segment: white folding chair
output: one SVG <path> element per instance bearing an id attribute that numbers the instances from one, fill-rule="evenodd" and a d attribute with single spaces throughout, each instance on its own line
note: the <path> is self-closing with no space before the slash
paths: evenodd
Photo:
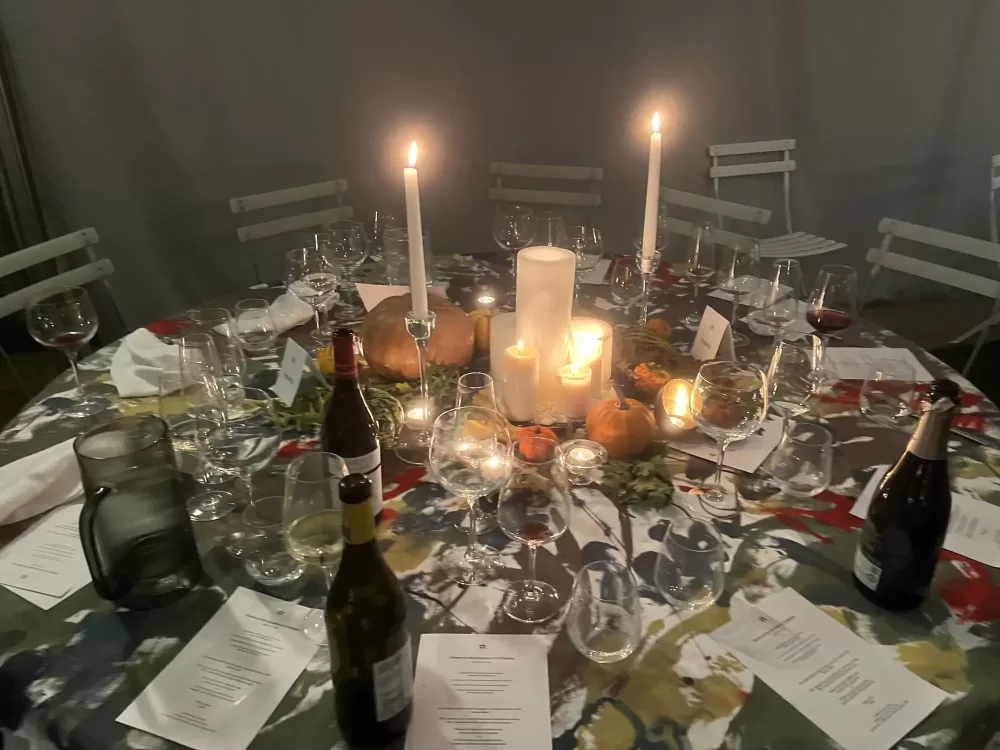
<path id="1" fill-rule="evenodd" d="M 1000 189 L 1000 153 L 992 156 L 991 160 L 990 179 L 989 205 L 990 225 L 990 238 L 992 242 L 996 243 L 1000 242 L 1000 235 L 998 235 L 998 226 L 996 196 L 998 189 Z"/>
<path id="2" fill-rule="evenodd" d="M 114 272 L 113 263 L 108 259 L 99 258 L 93 247 L 100 241 L 94 228 L 86 228 L 0 257 L 0 279 L 48 261 L 64 258 L 78 251 L 82 252 L 87 260 L 85 264 L 67 270 L 4 295 L 0 296 L 0 318 L 22 311 L 28 307 L 34 299 L 48 295 L 65 288 L 85 285 L 100 281 L 110 288 L 106 281 Z M 22 391 L 26 391 L 7 352 L 0 345 L 0 354 L 6 362 Z"/>
<path id="3" fill-rule="evenodd" d="M 792 227 L 790 177 L 797 165 L 791 154 L 796 147 L 796 139 L 782 139 L 771 141 L 714 145 L 709 147 L 709 155 L 712 161 L 709 171 L 716 199 L 720 197 L 720 180 L 724 178 L 773 174 L 781 174 L 783 182 L 784 212 L 786 234 L 777 237 L 760 240 L 761 257 L 802 257 L 827 253 L 845 247 L 844 243 L 801 232 L 795 232 Z M 779 153 L 781 158 L 762 161 L 722 164 L 719 158 L 756 156 Z M 724 228 L 720 218 L 719 229 Z"/>
<path id="4" fill-rule="evenodd" d="M 892 240 L 898 238 L 994 262 L 1000 259 L 1000 244 L 884 217 L 878 224 L 878 231 L 884 235 L 880 248 L 869 249 L 866 259 L 872 264 L 871 275 L 868 287 L 870 292 L 871 283 L 883 267 L 933 281 L 987 297 L 994 300 L 994 315 L 1000 310 L 1000 282 L 972 273 L 890 251 Z M 990 325 L 986 324 L 982 329 L 980 337 L 963 370 L 963 374 L 967 374 L 985 341 Z M 957 343 L 969 337 L 968 332 L 951 343 Z"/>
<path id="5" fill-rule="evenodd" d="M 488 190 L 488 196 L 491 201 L 525 204 L 541 204 L 586 207 L 599 207 L 601 203 L 600 184 L 603 179 L 603 168 L 540 165 L 500 162 L 491 162 L 489 173 L 495 177 L 495 185 Z M 585 183 L 586 191 L 582 192 L 504 186 L 504 178 L 520 178 L 520 180 L 545 180 L 564 183 Z"/>
<path id="6" fill-rule="evenodd" d="M 343 178 L 231 199 L 229 205 L 232 214 L 241 214 L 331 197 L 337 202 L 336 206 L 259 222 L 242 226 L 237 229 L 237 235 L 240 241 L 245 243 L 282 234 L 321 226 L 327 223 L 353 218 L 353 207 L 344 204 L 344 196 L 348 191 L 348 181 Z M 254 268 L 257 281 L 261 282 L 258 265 L 255 261 Z"/>
<path id="7" fill-rule="evenodd" d="M 695 222 L 675 216 L 674 208 L 678 208 L 708 217 L 714 217 L 720 225 L 722 217 L 762 225 L 767 224 L 771 218 L 771 211 L 755 207 L 660 186 L 660 201 L 668 206 L 667 221 L 670 232 L 689 237 L 696 227 Z M 713 231 L 713 241 L 729 247 L 753 239 L 746 236 L 718 228 Z"/>

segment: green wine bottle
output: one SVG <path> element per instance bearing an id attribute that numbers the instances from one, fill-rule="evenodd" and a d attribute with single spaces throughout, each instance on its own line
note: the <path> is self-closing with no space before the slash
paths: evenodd
<path id="1" fill-rule="evenodd" d="M 337 720 L 344 740 L 353 748 L 378 748 L 405 736 L 412 713 L 413 673 L 411 649 L 402 590 L 394 574 L 383 559 L 375 537 L 375 526 L 371 506 L 372 483 L 364 474 L 350 474 L 340 482 L 340 499 L 342 504 L 344 545 L 341 561 L 329 591 L 325 615 L 329 641 Z"/>

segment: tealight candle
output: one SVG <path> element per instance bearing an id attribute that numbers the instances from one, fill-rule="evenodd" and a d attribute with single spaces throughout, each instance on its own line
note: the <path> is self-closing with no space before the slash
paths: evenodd
<path id="1" fill-rule="evenodd" d="M 677 435 L 695 427 L 695 423 L 691 415 L 690 402 L 692 387 L 690 383 L 682 379 L 672 379 L 664 386 L 657 399 L 656 410 L 660 428 L 668 435 Z"/>
<path id="2" fill-rule="evenodd" d="M 591 401 L 591 385 L 592 371 L 589 366 L 574 363 L 563 366 L 558 370 L 561 382 L 560 395 L 560 410 L 567 419 L 578 419 L 586 416 Z"/>
<path id="3" fill-rule="evenodd" d="M 593 441 L 585 439 L 574 439 L 562 445 L 562 461 L 567 471 L 571 483 L 575 485 L 586 485 L 595 479 L 595 471 L 607 461 L 607 450 L 599 444 Z"/>
<path id="4" fill-rule="evenodd" d="M 515 345 L 505 348 L 503 356 L 502 381 L 502 399 L 506 416 L 516 422 L 531 421 L 535 415 L 538 378 L 538 355 L 535 349 L 520 340 Z"/>

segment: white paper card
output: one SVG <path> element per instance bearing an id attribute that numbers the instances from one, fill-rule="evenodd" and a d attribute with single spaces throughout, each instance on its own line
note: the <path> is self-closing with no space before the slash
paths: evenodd
<path id="1" fill-rule="evenodd" d="M 744 290 L 740 295 L 740 304 L 756 308 L 762 308 L 766 301 L 766 294 L 771 289 L 772 280 L 747 275 L 739 278 L 740 289 Z M 732 302 L 733 294 L 717 289 L 706 296 Z M 783 298 L 792 292 L 792 288 L 781 284 L 779 291 L 780 297 Z"/>
<path id="2" fill-rule="evenodd" d="M 690 351 L 692 358 L 701 361 L 714 360 L 718 354 L 724 359 L 731 360 L 736 360 L 735 350 L 732 333 L 728 319 L 708 305 L 704 311 Z"/>
<path id="3" fill-rule="evenodd" d="M 410 292 L 410 287 L 406 285 L 395 285 L 365 284 L 359 283 L 355 285 L 358 293 L 366 310 L 370 311 L 380 302 L 390 297 L 405 295 Z M 446 288 L 439 286 L 428 286 L 428 292 L 446 298 Z"/>
<path id="4" fill-rule="evenodd" d="M 824 355 L 824 365 L 835 374 L 839 380 L 863 380 L 868 378 L 873 367 L 889 362 L 902 362 L 914 368 L 916 382 L 931 382 L 934 378 L 912 352 L 907 349 L 875 347 L 871 348 L 845 347 L 828 347 Z"/>
<path id="5" fill-rule="evenodd" d="M 118 717 L 119 722 L 198 750 L 245 750 L 318 649 L 301 630 L 303 620 L 311 610 L 299 604 L 284 601 L 239 587 L 202 629 Z"/>
<path id="6" fill-rule="evenodd" d="M 305 349 L 292 339 L 287 338 L 279 372 L 272 390 L 279 399 L 287 406 L 291 406 L 295 398 L 301 382 L 303 374 L 310 360 L 310 355 Z"/>
<path id="7" fill-rule="evenodd" d="M 920 678 L 890 657 L 885 651 L 865 641 L 791 589 L 785 589 L 737 613 L 734 620 L 713 632 L 713 638 L 731 650 L 756 675 L 846 750 L 885 750 L 892 747 L 940 704 L 947 694 Z"/>
<path id="8" fill-rule="evenodd" d="M 616 309 L 616 305 L 612 302 L 601 297 L 597 297 L 594 301 L 595 306 L 604 310 L 612 310 Z"/>
<path id="9" fill-rule="evenodd" d="M 748 473 L 754 473 L 779 443 L 782 435 L 781 428 L 782 422 L 780 418 L 772 415 L 767 418 L 756 433 L 744 440 L 733 443 L 726 450 L 724 466 Z M 671 447 L 694 456 L 716 463 L 718 459 L 718 445 L 699 433 L 692 431 L 683 436 L 670 439 Z"/>
<path id="10" fill-rule="evenodd" d="M 952 487 L 952 510 L 943 548 L 991 566 L 1000 568 L 1000 507 L 978 499 Z M 860 494 L 851 511 L 852 515 L 861 518 L 866 518 L 874 495 L 879 483 L 889 470 L 889 465 L 876 466 L 867 484 Z"/>
<path id="11" fill-rule="evenodd" d="M 603 259 L 598 262 L 596 266 L 592 269 L 581 279 L 581 283 L 588 284 L 603 284 L 606 275 L 611 263 L 611 259 Z"/>
<path id="12" fill-rule="evenodd" d="M 407 750 L 435 750 L 479 745 L 514 750 L 551 750 L 550 706 L 546 642 L 543 636 L 528 635 L 424 634 L 420 641 L 415 680 L 413 718 L 407 741 Z"/>
<path id="13" fill-rule="evenodd" d="M 0 553 L 0 584 L 43 609 L 49 609 L 89 583 L 91 579 L 79 537 L 79 517 L 83 505 L 76 503 L 55 510 Z"/>

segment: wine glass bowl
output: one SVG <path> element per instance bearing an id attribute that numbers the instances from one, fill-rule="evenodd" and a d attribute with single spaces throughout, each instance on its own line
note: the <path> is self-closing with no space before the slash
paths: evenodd
<path id="1" fill-rule="evenodd" d="M 286 285 L 288 292 L 310 305 L 314 311 L 315 327 L 310 336 L 316 340 L 325 342 L 330 334 L 330 329 L 321 322 L 321 311 L 325 311 L 336 298 L 339 281 L 339 272 L 317 240 L 317 247 L 303 247 L 286 252 Z"/>
<path id="2" fill-rule="evenodd" d="M 789 326 L 800 314 L 799 297 L 801 293 L 801 265 L 797 259 L 776 259 L 772 266 L 772 277 L 770 283 L 763 287 L 755 309 L 748 315 L 748 323 L 753 331 L 759 335 L 773 335 Z"/>
<path id="3" fill-rule="evenodd" d="M 492 237 L 499 247 L 510 253 L 512 290 L 507 299 L 512 299 L 516 291 L 516 255 L 519 250 L 531 244 L 534 240 L 536 230 L 534 214 L 531 209 L 523 205 L 499 203 L 495 210 L 492 228 Z"/>
<path id="4" fill-rule="evenodd" d="M 738 242 L 732 247 L 723 247 L 719 250 L 720 264 L 718 275 L 718 289 L 728 295 L 732 300 L 730 327 L 734 329 L 741 300 L 755 291 L 760 283 L 759 275 L 760 255 L 758 242 Z M 749 339 L 743 334 L 732 330 L 734 346 L 744 346 L 749 344 Z"/>
<path id="5" fill-rule="evenodd" d="M 626 306 L 626 310 L 642 298 L 643 291 L 643 282 L 640 264 L 634 257 L 621 257 L 615 261 L 612 269 L 611 286 L 612 299 L 618 304 Z"/>
<path id="6" fill-rule="evenodd" d="M 278 337 L 277 328 L 270 311 L 270 304 L 264 299 L 246 299 L 238 302 L 234 309 L 234 324 L 236 336 L 244 350 L 254 353 L 261 353 L 270 351 L 274 346 Z"/>
<path id="7" fill-rule="evenodd" d="M 535 241 L 542 245 L 559 247 L 568 249 L 569 244 L 563 215 L 559 211 L 546 210 L 538 213 L 535 218 Z"/>
<path id="8" fill-rule="evenodd" d="M 714 241 L 711 226 L 707 222 L 692 232 L 691 241 L 685 265 L 685 275 L 692 284 L 694 311 L 681 322 L 686 326 L 695 330 L 701 325 L 702 313 L 698 306 L 698 297 L 701 288 L 708 285 L 717 272 L 717 265 Z"/>
<path id="9" fill-rule="evenodd" d="M 807 402 L 815 394 L 819 384 L 817 376 L 822 366 L 822 342 L 817 335 L 809 334 L 805 335 L 802 340 L 786 338 L 779 333 L 779 337 L 772 354 L 767 373 L 770 407 L 787 419 L 807 411 Z"/>
<path id="10" fill-rule="evenodd" d="M 323 231 L 317 234 L 317 243 L 325 252 L 327 257 L 339 271 L 339 298 L 338 307 L 342 315 L 349 318 L 355 318 L 364 314 L 364 309 L 352 283 L 353 275 L 368 256 L 369 244 L 360 221 L 344 220 L 324 225 Z"/>
<path id="11" fill-rule="evenodd" d="M 859 403 L 861 413 L 872 422 L 888 427 L 897 427 L 913 413 L 916 400 L 915 380 L 917 376 L 912 365 L 902 361 L 885 361 L 872 366 L 860 390 Z"/>
<path id="12" fill-rule="evenodd" d="M 850 325 L 857 313 L 858 297 L 858 283 L 857 272 L 851 266 L 835 265 L 827 265 L 820 268 L 814 288 L 809 300 L 806 316 L 807 321 L 820 335 L 825 336 L 841 331 Z"/>

